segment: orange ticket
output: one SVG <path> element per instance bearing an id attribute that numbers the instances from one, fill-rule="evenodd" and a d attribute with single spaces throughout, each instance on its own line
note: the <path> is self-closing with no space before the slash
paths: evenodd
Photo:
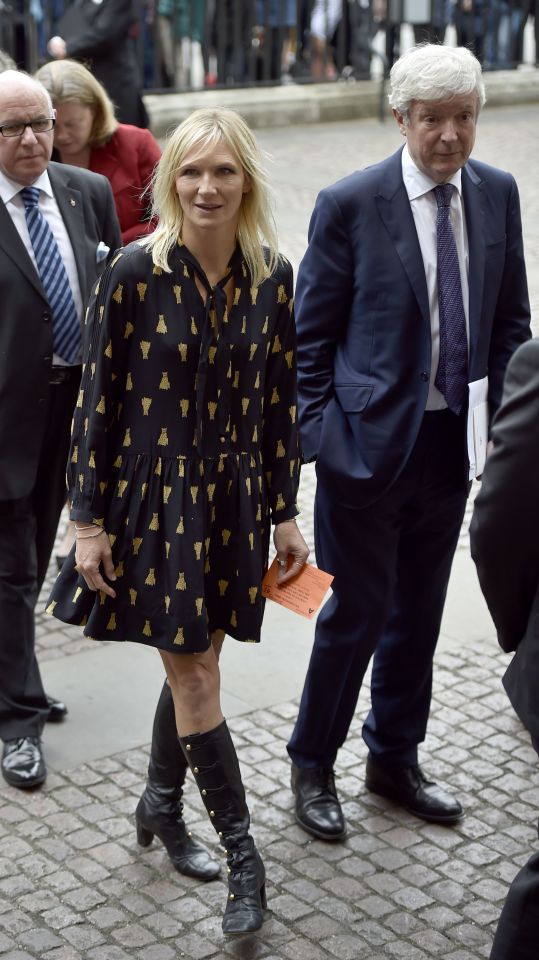
<path id="1" fill-rule="evenodd" d="M 310 564 L 305 564 L 299 573 L 291 580 L 280 587 L 277 583 L 277 575 L 278 569 L 277 560 L 275 557 L 262 581 L 262 590 L 263 596 L 274 601 L 311 620 L 319 608 L 334 577 Z"/>

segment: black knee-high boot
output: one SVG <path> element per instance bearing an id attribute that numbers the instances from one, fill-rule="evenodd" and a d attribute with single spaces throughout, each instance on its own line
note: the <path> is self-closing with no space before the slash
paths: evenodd
<path id="1" fill-rule="evenodd" d="M 183 806 L 181 799 L 188 765 L 178 742 L 173 701 L 169 685 L 165 682 L 158 703 L 154 720 L 147 786 L 139 801 L 135 814 L 138 844 L 148 846 L 156 834 L 163 843 L 174 867 L 182 874 L 210 881 L 219 875 L 220 870 L 219 863 L 212 858 L 208 850 L 193 839 L 187 831 L 182 815 Z"/>
<path id="2" fill-rule="evenodd" d="M 202 799 L 227 855 L 229 893 L 222 924 L 224 933 L 243 933 L 259 929 L 263 921 L 263 910 L 266 905 L 264 866 L 252 839 L 248 832 L 250 821 L 237 755 L 225 721 L 217 727 L 206 733 L 180 738 L 180 743 L 196 780 Z"/>

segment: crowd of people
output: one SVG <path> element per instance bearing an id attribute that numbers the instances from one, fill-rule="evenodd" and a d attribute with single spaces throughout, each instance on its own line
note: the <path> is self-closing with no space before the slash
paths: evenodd
<path id="1" fill-rule="evenodd" d="M 104 0 L 99 5 L 90 0 L 12 0 L 3 7 L 0 44 L 11 53 L 20 68 L 33 71 L 50 55 L 90 60 L 99 79 L 108 87 L 105 77 L 118 87 L 119 120 L 133 123 L 133 110 L 143 110 L 140 103 L 130 105 L 130 113 L 123 114 L 122 99 L 144 89 L 195 89 L 216 84 L 250 84 L 268 82 L 369 79 L 373 64 L 385 56 L 388 69 L 401 54 L 401 25 L 410 24 L 416 41 L 442 42 L 452 30 L 451 42 L 470 47 L 487 70 L 516 68 L 524 59 L 524 31 L 529 17 L 535 18 L 535 48 L 539 51 L 539 24 L 535 0 L 432 0 L 417 4 L 403 0 L 201 0 Z"/>
<path id="2" fill-rule="evenodd" d="M 371 708 L 362 728 L 368 751 L 364 785 L 428 822 L 452 826 L 466 816 L 460 799 L 426 774 L 418 759 L 429 717 L 434 659 L 451 567 L 472 479 L 486 473 L 472 529 L 474 558 L 504 648 L 517 651 L 505 681 L 512 701 L 537 744 L 537 528 L 529 526 L 537 484 L 533 436 L 537 407 L 536 342 L 532 341 L 518 189 L 512 175 L 472 158 L 477 123 L 485 98 L 481 64 L 468 48 L 420 44 L 398 59 L 391 70 L 389 102 L 404 145 L 391 156 L 322 190 L 315 205 L 294 294 L 291 266 L 279 252 L 264 163 L 254 135 L 239 114 L 224 108 L 196 110 L 170 133 L 162 153 L 149 132 L 116 118 L 110 98 L 87 68 L 69 58 L 69 42 L 50 46 L 53 60 L 32 77 L 4 61 L 0 79 L 0 281 L 4 318 L 0 334 L 0 621 L 0 721 L 3 778 L 16 790 L 38 789 L 48 776 L 42 739 L 45 722 L 64 720 L 67 706 L 44 690 L 35 653 L 34 612 L 50 558 L 60 513 L 67 497 L 76 538 L 47 602 L 47 611 L 95 640 L 136 642 L 157 649 L 165 677 L 154 719 L 147 784 L 135 812 L 137 839 L 145 847 L 158 835 L 178 872 L 209 882 L 219 874 L 218 861 L 185 828 L 181 798 L 188 769 L 226 854 L 228 893 L 221 926 L 227 935 L 256 931 L 264 924 L 267 874 L 255 841 L 241 771 L 220 701 L 220 655 L 226 636 L 240 643 L 259 643 L 264 613 L 263 583 L 273 538 L 280 586 L 298 576 L 310 554 L 296 522 L 300 464 L 316 461 L 316 563 L 334 576 L 331 595 L 316 621 L 312 654 L 288 747 L 295 818 L 307 835 L 338 844 L 348 832 L 333 773 L 351 724 L 366 669 L 372 659 Z M 492 960 L 530 960 L 538 935 L 539 863 L 535 855 L 513 883 L 496 935 Z M 507 577 L 504 547 L 527 537 L 523 566 Z M 488 455 L 477 439 L 491 431 Z M 529 500 L 519 486 L 525 474 Z"/>

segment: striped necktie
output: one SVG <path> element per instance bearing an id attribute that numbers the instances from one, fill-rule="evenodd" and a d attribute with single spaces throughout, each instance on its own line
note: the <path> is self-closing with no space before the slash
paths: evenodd
<path id="1" fill-rule="evenodd" d="M 40 190 L 36 187 L 26 187 L 21 191 L 29 234 L 36 260 L 39 275 L 48 300 L 52 315 L 53 351 L 68 364 L 75 364 L 79 358 L 81 346 L 81 337 L 80 326 L 67 274 L 59 249 L 48 222 L 41 212 L 38 205 Z"/>
<path id="2" fill-rule="evenodd" d="M 435 380 L 435 385 L 443 395 L 450 410 L 458 415 L 464 402 L 467 390 L 468 351 L 466 325 L 460 276 L 460 271 L 456 244 L 449 216 L 451 197 L 454 188 L 452 184 L 442 184 L 434 188 L 437 204 L 437 266 L 440 336 L 440 347 L 439 362 Z"/>

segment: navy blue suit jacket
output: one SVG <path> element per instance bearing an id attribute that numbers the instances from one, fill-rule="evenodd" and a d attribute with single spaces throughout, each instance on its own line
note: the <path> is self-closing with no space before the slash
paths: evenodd
<path id="1" fill-rule="evenodd" d="M 383 162 L 351 175 L 320 192 L 310 224 L 308 249 L 299 269 L 296 294 L 296 318 L 298 337 L 299 420 L 304 461 L 317 460 L 317 473 L 337 500 L 360 508 L 377 499 L 399 475 L 414 445 L 425 409 L 430 379 L 431 339 L 427 289 L 421 250 L 404 182 L 400 150 Z M 462 186 L 469 245 L 469 313 L 470 335 L 469 381 L 488 376 L 491 413 L 500 405 L 505 367 L 515 348 L 530 336 L 530 314 L 524 261 L 518 191 L 512 175 L 471 159 L 462 170 Z"/>

